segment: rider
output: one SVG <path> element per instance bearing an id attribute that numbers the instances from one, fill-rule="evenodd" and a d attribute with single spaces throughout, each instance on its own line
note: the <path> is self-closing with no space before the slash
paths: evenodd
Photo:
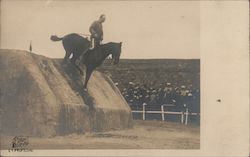
<path id="1" fill-rule="evenodd" d="M 97 21 L 94 21 L 90 27 L 89 30 L 91 34 L 91 45 L 93 41 L 94 38 L 94 48 L 98 47 L 103 39 L 103 31 L 102 24 L 105 20 L 105 18 L 106 18 L 104 14 L 102 14 Z"/>

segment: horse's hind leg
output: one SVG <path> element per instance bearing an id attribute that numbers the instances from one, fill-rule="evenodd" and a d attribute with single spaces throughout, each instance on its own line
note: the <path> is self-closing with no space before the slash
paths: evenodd
<path id="1" fill-rule="evenodd" d="M 64 57 L 63 63 L 64 61 L 64 63 L 67 62 L 71 54 L 72 53 L 68 51 L 66 50 L 65 49 L 66 53 Z"/>
<path id="2" fill-rule="evenodd" d="M 73 64 L 79 71 L 81 75 L 83 75 L 83 71 L 82 70 L 78 65 L 74 64 Z"/>
<path id="3" fill-rule="evenodd" d="M 77 59 L 74 54 L 73 52 L 73 56 L 70 60 L 71 63 L 76 65 L 76 59 Z"/>
<path id="4" fill-rule="evenodd" d="M 76 56 L 73 55 L 72 59 L 70 60 L 73 65 L 78 69 L 81 75 L 83 75 L 83 71 L 82 70 L 79 66 L 81 65 L 79 64 L 78 66 L 76 63 L 76 58 L 77 60 Z"/>

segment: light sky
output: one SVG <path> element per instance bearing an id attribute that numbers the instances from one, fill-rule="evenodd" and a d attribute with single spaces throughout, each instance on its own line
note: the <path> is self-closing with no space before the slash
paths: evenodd
<path id="1" fill-rule="evenodd" d="M 21 49 L 28 50 L 30 41 L 32 40 L 33 52 L 50 57 L 63 57 L 65 53 L 61 42 L 52 42 L 49 35 L 54 35 L 63 36 L 70 33 L 82 33 L 89 34 L 89 27 L 94 20 L 97 20 L 101 13 L 106 15 L 106 20 L 103 24 L 104 34 L 104 39 L 103 43 L 110 42 L 123 42 L 122 53 L 121 58 L 143 58 L 147 59 L 156 58 L 200 58 L 200 1 L 100 1 L 60 0 L 2 0 L 1 7 L 1 48 L 14 49 Z"/>

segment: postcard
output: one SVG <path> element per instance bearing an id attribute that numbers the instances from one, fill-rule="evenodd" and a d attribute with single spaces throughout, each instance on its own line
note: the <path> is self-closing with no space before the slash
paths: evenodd
<path id="1" fill-rule="evenodd" d="M 101 1 L 79 0 L 1 0 L 0 71 L 0 117 L 1 121 L 0 148 L 1 156 L 169 156 L 205 156 L 249 156 L 249 1 L 155 1 L 109 0 Z"/>

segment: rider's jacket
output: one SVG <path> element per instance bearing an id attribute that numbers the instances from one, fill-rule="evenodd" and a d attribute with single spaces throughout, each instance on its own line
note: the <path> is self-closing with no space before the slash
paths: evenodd
<path id="1" fill-rule="evenodd" d="M 91 37 L 101 40 L 103 39 L 103 32 L 102 23 L 98 21 L 94 21 L 90 27 L 89 30 L 91 34 Z"/>

